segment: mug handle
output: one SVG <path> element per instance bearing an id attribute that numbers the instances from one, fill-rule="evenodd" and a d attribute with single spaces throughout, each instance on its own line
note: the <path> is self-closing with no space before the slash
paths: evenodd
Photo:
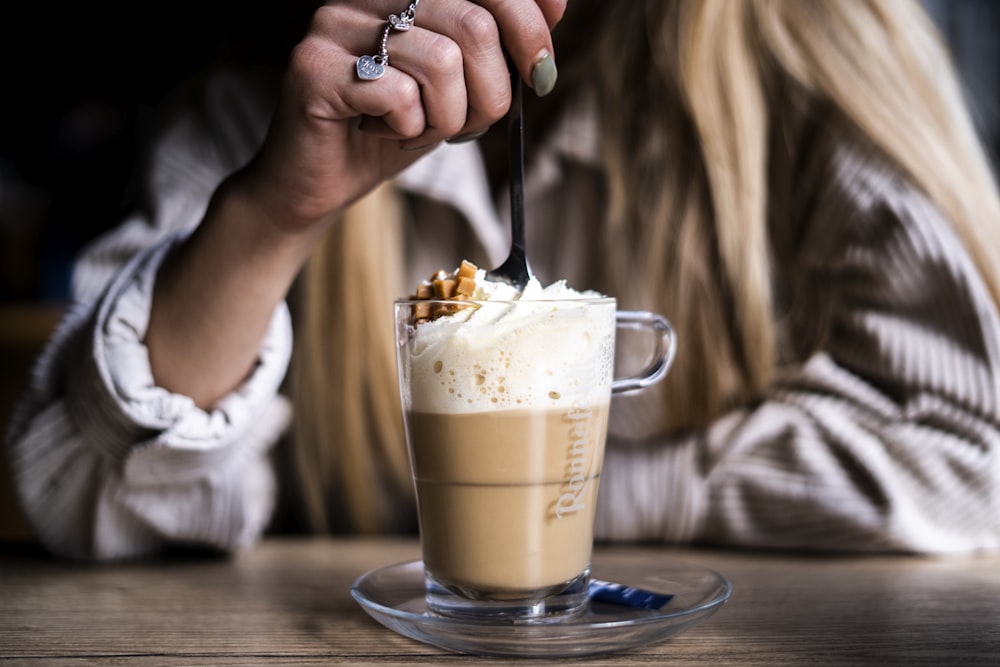
<path id="1" fill-rule="evenodd" d="M 616 326 L 631 329 L 652 329 L 658 336 L 656 353 L 650 363 L 637 375 L 614 379 L 611 388 L 613 394 L 618 394 L 641 390 L 664 379 L 672 364 L 676 351 L 676 334 L 668 320 L 662 316 L 648 311 L 616 311 Z"/>

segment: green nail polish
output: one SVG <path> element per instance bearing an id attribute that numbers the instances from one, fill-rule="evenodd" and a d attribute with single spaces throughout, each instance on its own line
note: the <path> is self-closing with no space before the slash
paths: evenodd
<path id="1" fill-rule="evenodd" d="M 558 74 L 556 65 L 553 57 L 549 53 L 545 52 L 533 67 L 531 75 L 532 81 L 532 86 L 537 96 L 541 97 L 550 93 L 553 89 L 556 83 Z"/>
<path id="2" fill-rule="evenodd" d="M 447 140 L 447 143 L 452 144 L 460 144 L 472 142 L 480 138 L 487 133 L 485 130 L 483 131 L 473 132 L 455 136 Z"/>

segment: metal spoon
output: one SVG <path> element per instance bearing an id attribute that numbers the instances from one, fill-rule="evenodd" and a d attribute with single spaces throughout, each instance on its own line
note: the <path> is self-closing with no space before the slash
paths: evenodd
<path id="1" fill-rule="evenodd" d="M 511 248 L 507 259 L 498 267 L 486 273 L 489 280 L 506 282 L 522 290 L 533 275 L 525 251 L 524 170 L 523 114 L 522 99 L 522 81 L 516 69 L 511 66 L 512 96 L 508 128 L 509 152 L 511 223 Z"/>

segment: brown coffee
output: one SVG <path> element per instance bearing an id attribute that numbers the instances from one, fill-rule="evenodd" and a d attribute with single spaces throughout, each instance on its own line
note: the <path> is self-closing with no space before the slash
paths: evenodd
<path id="1" fill-rule="evenodd" d="M 592 550 L 594 514 L 609 411 L 606 404 L 548 410 L 513 410 L 440 414 L 409 412 L 407 419 L 419 507 L 423 557 L 427 571 L 444 586 L 489 599 L 515 599 L 558 588 L 587 570 Z"/>

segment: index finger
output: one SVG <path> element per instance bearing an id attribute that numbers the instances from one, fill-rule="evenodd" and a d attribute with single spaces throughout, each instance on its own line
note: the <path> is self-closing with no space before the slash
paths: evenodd
<path id="1" fill-rule="evenodd" d="M 551 31 L 564 14 L 567 0 L 474 0 L 479 4 L 490 11 L 494 16 L 499 27 L 502 41 L 522 78 L 540 96 L 547 95 L 555 85 L 557 74 Z"/>

